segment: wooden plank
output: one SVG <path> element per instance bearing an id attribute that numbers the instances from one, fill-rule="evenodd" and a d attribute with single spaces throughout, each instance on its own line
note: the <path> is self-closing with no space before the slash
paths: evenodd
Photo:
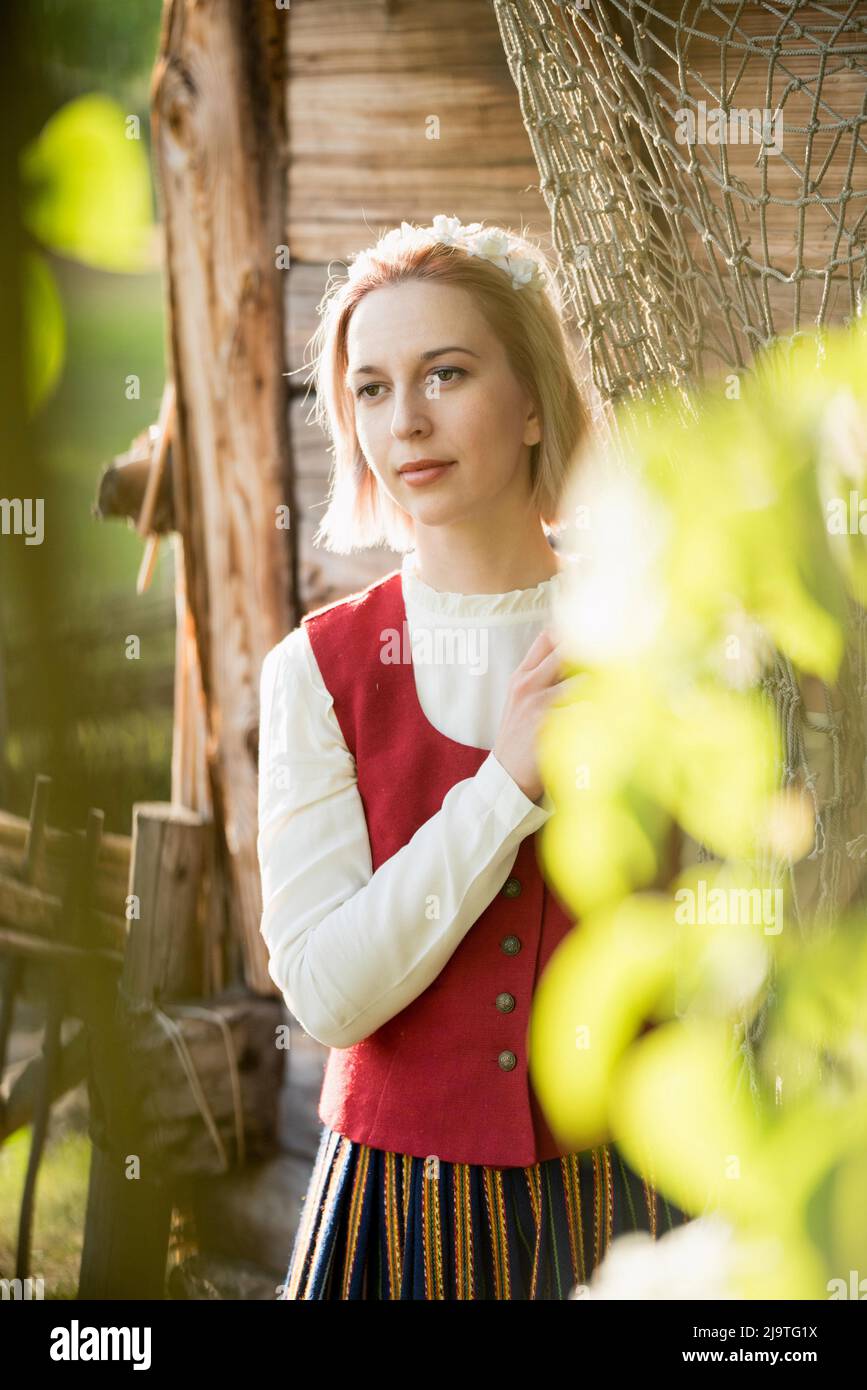
<path id="1" fill-rule="evenodd" d="M 400 62 L 398 76 L 411 84 L 421 71 L 471 71 L 494 61 L 501 50 L 496 24 L 492 25 L 489 5 L 482 0 L 443 0 L 434 7 L 411 0 L 390 3 L 386 0 L 292 0 L 288 79 L 290 83 L 305 75 L 348 80 L 363 79 L 381 82 L 391 66 Z"/>
<path id="2" fill-rule="evenodd" d="M 205 850 L 206 825 L 200 816 L 174 804 L 136 803 L 133 814 L 133 854 L 131 868 L 132 891 L 138 902 L 139 917 L 130 921 L 121 987 L 128 1001 L 146 1005 L 156 999 L 201 994 L 201 952 L 197 914 L 197 903 Z"/>
<path id="3" fill-rule="evenodd" d="M 66 961 L 72 964 L 79 962 L 102 962 L 114 966 L 120 966 L 123 959 L 121 952 L 101 947 L 80 947 L 57 941 L 44 939 L 38 936 L 0 926 L 0 947 L 3 951 L 46 964 L 56 959 Z M 41 1000 L 42 990 L 32 996 Z"/>
<path id="4" fill-rule="evenodd" d="M 93 887 L 93 901 L 97 914 L 111 934 L 125 928 L 125 900 L 128 889 L 132 837 L 109 833 L 102 833 Z M 44 915 L 41 906 L 29 907 L 36 899 L 22 900 L 20 873 L 26 843 L 28 820 L 0 810 L 0 903 L 15 901 L 24 915 L 19 918 L 0 904 L 0 918 L 33 927 Z M 32 888 L 51 901 L 49 916 L 56 910 L 57 902 L 62 896 L 69 871 L 75 836 L 46 824 L 34 861 Z M 109 922 L 117 926 L 109 928 Z"/>
<path id="5" fill-rule="evenodd" d="M 170 1191 L 143 1180 L 130 1180 L 117 1157 L 94 1144 L 91 1152 L 86 1219 L 77 1299 L 162 1299 L 164 1295 L 169 1226 L 173 1203 Z"/>

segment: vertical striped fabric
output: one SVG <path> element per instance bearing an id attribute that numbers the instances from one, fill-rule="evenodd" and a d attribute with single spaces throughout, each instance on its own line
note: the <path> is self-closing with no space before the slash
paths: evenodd
<path id="1" fill-rule="evenodd" d="M 396 1154 L 354 1142 L 325 1126 L 306 1197 L 280 1299 L 498 1299 L 565 1300 L 574 1286 L 588 1282 L 615 1235 L 641 1229 L 656 1237 L 689 1218 L 637 1175 L 610 1144 L 523 1168 L 495 1168 Z"/>

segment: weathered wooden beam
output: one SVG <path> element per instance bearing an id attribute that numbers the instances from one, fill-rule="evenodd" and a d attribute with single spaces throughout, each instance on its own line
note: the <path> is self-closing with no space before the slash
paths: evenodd
<path id="1" fill-rule="evenodd" d="M 117 1155 L 94 1145 L 91 1153 L 85 1230 L 77 1299 L 112 1300 L 164 1299 L 169 1230 L 173 1203 L 170 1190 L 129 1176 Z"/>
<path id="2" fill-rule="evenodd" d="M 136 1020 L 132 1045 L 135 1078 L 140 1078 L 143 1158 L 176 1177 L 217 1176 L 251 1161 L 261 1161 L 277 1152 L 277 1109 L 286 1054 L 275 1047 L 275 1028 L 283 1020 L 282 1002 L 245 995 L 197 1003 L 169 1002 L 161 1013 L 144 1014 Z"/>
<path id="3" fill-rule="evenodd" d="M 174 804 L 140 803 L 134 807 L 130 890 L 136 910 L 130 923 L 120 987 L 95 977 L 85 1003 L 90 1051 L 91 1137 L 94 1143 L 78 1298 L 163 1298 L 172 1206 L 170 1175 L 148 1139 L 142 1099 L 150 1079 L 139 1070 L 134 1044 L 140 1020 L 147 1020 L 157 1000 L 198 994 L 201 986 L 201 953 L 198 941 L 198 901 L 207 829 L 199 816 Z"/>
<path id="4" fill-rule="evenodd" d="M 93 901 L 96 908 L 107 916 L 121 918 L 128 886 L 132 840 L 130 836 L 104 832 L 101 836 L 98 861 L 93 886 Z M 61 897 L 67 879 L 75 838 L 70 832 L 57 829 L 45 823 L 33 853 L 33 866 L 27 881 L 35 888 L 57 899 Z M 22 862 L 27 854 L 29 820 L 0 809 L 0 875 L 9 880 L 22 881 Z M 16 916 L 9 921 L 18 922 Z"/>
<path id="5" fill-rule="evenodd" d="M 34 935 L 42 943 L 58 942 L 69 933 L 65 930 L 65 913 L 62 900 L 57 896 L 8 876 L 5 866 L 0 865 L 0 923 L 13 925 L 16 936 Z M 89 939 L 90 944 L 108 950 L 122 952 L 126 934 L 126 920 L 120 913 L 113 915 L 97 909 L 90 912 L 91 935 Z"/>
<path id="6" fill-rule="evenodd" d="M 55 940 L 44 939 L 35 934 L 20 932 L 0 926 L 0 947 L 9 953 L 44 964 L 54 960 L 64 960 L 70 963 L 86 961 L 101 962 L 110 967 L 119 966 L 123 959 L 122 953 L 111 948 L 83 947 Z"/>
<path id="7" fill-rule="evenodd" d="M 45 1019 L 40 1065 L 34 1072 L 35 1082 L 32 1093 L 32 1134 L 20 1206 L 15 1278 L 23 1279 L 29 1276 L 36 1187 L 39 1168 L 47 1137 L 51 1105 L 58 1082 L 62 1049 L 62 1025 L 67 1008 L 71 979 L 55 955 L 48 963 L 45 997 Z M 99 857 L 104 816 L 100 809 L 89 808 L 85 832 L 74 836 L 74 850 L 62 905 L 62 927 L 68 944 L 84 949 L 93 945 L 91 914 L 95 872 Z M 32 879 L 45 829 L 49 779 L 38 776 L 32 803 L 26 850 L 21 869 L 24 878 Z"/>
<path id="8" fill-rule="evenodd" d="M 298 620 L 293 535 L 287 524 L 293 506 L 284 355 L 285 211 L 284 46 L 294 15 L 266 0 L 215 0 L 205 7 L 190 0 L 168 0 L 151 90 L 153 140 L 165 230 L 171 366 L 176 413 L 173 459 L 174 519 L 182 541 L 183 569 L 179 576 L 179 650 L 172 797 L 213 818 L 219 839 L 214 862 L 216 903 L 222 901 L 243 954 L 242 971 L 250 987 L 270 996 L 275 992 L 259 930 L 261 903 L 256 846 L 256 788 L 255 733 L 258 721 L 258 678 L 265 652 Z"/>
<path id="9" fill-rule="evenodd" d="M 131 891 L 137 916 L 130 922 L 121 984 L 124 998 L 131 1007 L 140 1007 L 162 998 L 195 997 L 201 993 L 201 946 L 199 938 L 198 899 L 205 853 L 206 826 L 201 817 L 181 806 L 163 803 L 136 803 L 133 810 L 133 853 L 131 867 Z"/>

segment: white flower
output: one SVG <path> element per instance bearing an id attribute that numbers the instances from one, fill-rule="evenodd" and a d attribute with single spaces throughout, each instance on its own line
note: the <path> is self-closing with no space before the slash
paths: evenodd
<path id="1" fill-rule="evenodd" d="M 388 252 L 393 246 L 395 249 L 404 238 L 405 234 L 406 223 L 402 223 L 401 228 L 395 228 L 380 237 L 375 249 L 381 252 Z M 362 260 L 362 256 L 360 252 L 355 254 L 352 258 L 353 263 Z"/>
<path id="2" fill-rule="evenodd" d="M 491 260 L 500 265 L 504 269 L 509 269 L 507 260 L 510 248 L 510 240 L 506 234 L 494 229 L 487 229 L 478 232 L 469 238 L 467 248 L 472 255 Z"/>
<path id="3" fill-rule="evenodd" d="M 530 258 L 520 258 L 516 257 L 511 259 L 510 266 L 513 288 L 518 289 L 526 285 L 536 288 L 541 288 L 545 282 L 537 263 Z"/>
<path id="4" fill-rule="evenodd" d="M 386 252 L 407 240 L 420 244 L 432 238 L 447 245 L 461 246 L 469 255 L 486 259 L 510 275 L 512 286 L 516 291 L 526 286 L 539 290 L 545 290 L 547 282 L 538 261 L 520 254 L 518 245 L 509 234 L 494 228 L 484 229 L 481 222 L 462 224 L 459 218 L 437 213 L 428 228 L 415 227 L 406 221 L 380 238 L 378 249 Z"/>
<path id="5" fill-rule="evenodd" d="M 460 221 L 456 216 L 450 218 L 442 213 L 433 217 L 432 227 L 437 239 L 448 244 L 456 244 L 461 238 L 463 230 Z"/>

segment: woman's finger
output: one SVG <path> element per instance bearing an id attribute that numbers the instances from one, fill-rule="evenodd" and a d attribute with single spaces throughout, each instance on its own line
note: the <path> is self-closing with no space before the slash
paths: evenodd
<path id="1" fill-rule="evenodd" d="M 552 649 L 539 660 L 534 669 L 535 682 L 542 685 L 549 684 L 555 680 L 567 664 L 568 656 L 565 641 L 557 642 L 555 637 L 555 644 Z"/>
<path id="2" fill-rule="evenodd" d="M 549 629 L 544 629 L 533 642 L 524 658 L 517 669 L 526 671 L 534 669 L 547 657 L 555 643 L 553 635 Z"/>
<path id="3" fill-rule="evenodd" d="M 555 683 L 551 688 L 552 694 L 555 699 L 563 698 L 580 694 L 581 690 L 586 686 L 590 678 L 588 672 L 582 672 Z"/>

